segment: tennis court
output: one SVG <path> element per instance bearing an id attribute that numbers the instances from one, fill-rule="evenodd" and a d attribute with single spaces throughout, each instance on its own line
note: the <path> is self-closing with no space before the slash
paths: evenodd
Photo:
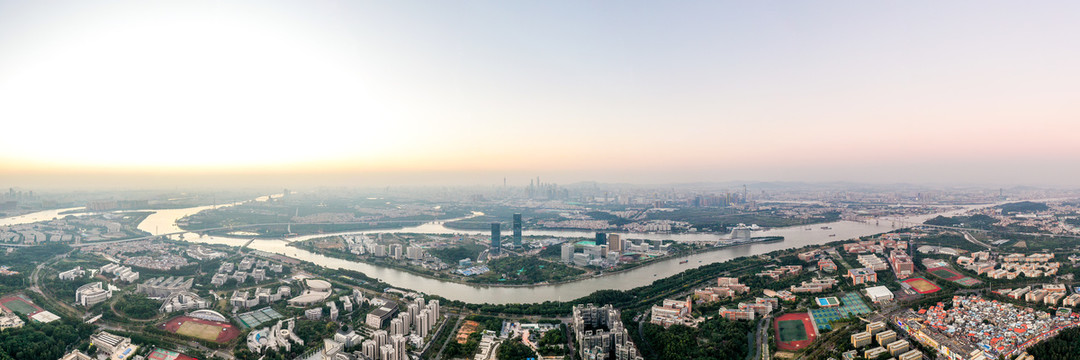
<path id="1" fill-rule="evenodd" d="M 943 279 L 951 281 L 959 279 L 964 276 L 948 268 L 940 267 L 938 268 L 928 269 L 927 271 L 934 275 Z"/>
<path id="2" fill-rule="evenodd" d="M 961 279 L 954 280 L 954 282 L 963 286 L 969 287 L 977 285 L 981 283 L 981 281 L 970 277 L 966 277 L 959 278 Z"/>
<path id="3" fill-rule="evenodd" d="M 810 310 L 810 314 L 819 329 L 831 329 L 831 322 L 838 321 L 847 318 L 850 314 L 861 315 L 872 312 L 870 308 L 865 303 L 857 293 L 848 293 L 841 297 L 842 306 Z"/>
<path id="4" fill-rule="evenodd" d="M 241 325 L 246 328 L 254 328 L 262 324 L 270 322 L 285 317 L 270 307 L 265 308 L 240 314 L 237 317 Z"/>
<path id="5" fill-rule="evenodd" d="M 156 348 L 145 358 L 152 360 L 198 360 L 194 358 L 174 351 L 165 350 L 160 348 Z"/>

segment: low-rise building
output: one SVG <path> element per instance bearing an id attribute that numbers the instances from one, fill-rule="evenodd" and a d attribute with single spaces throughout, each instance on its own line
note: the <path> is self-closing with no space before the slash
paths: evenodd
<path id="1" fill-rule="evenodd" d="M 164 300 L 163 304 L 159 307 L 159 311 L 165 313 L 196 309 L 203 309 L 209 307 L 209 302 L 203 299 L 195 293 L 188 291 L 180 291 L 172 294 Z"/>
<path id="2" fill-rule="evenodd" d="M 366 318 L 365 324 L 370 327 L 376 329 L 382 328 L 385 323 L 397 313 L 398 307 L 396 303 L 388 301 L 378 308 L 369 313 Z"/>
<path id="3" fill-rule="evenodd" d="M 882 346 L 891 343 L 897 339 L 897 333 L 892 330 L 888 330 L 878 333 L 876 336 L 877 343 Z"/>
<path id="4" fill-rule="evenodd" d="M 916 350 L 910 350 L 898 356 L 898 360 L 918 360 L 922 359 L 923 355 L 920 351 Z"/>
<path id="5" fill-rule="evenodd" d="M 729 320 L 746 320 L 753 321 L 755 318 L 755 311 L 751 309 L 729 309 L 722 306 L 719 310 L 719 315 Z"/>
<path id="6" fill-rule="evenodd" d="M 863 265 L 865 268 L 869 268 L 875 271 L 883 271 L 888 269 L 888 266 L 886 262 L 874 254 L 867 254 L 865 255 L 859 255 L 857 259 L 859 263 Z"/>
<path id="7" fill-rule="evenodd" d="M 858 285 L 866 283 L 873 283 L 877 282 L 877 275 L 875 271 L 871 268 L 856 268 L 852 269 L 849 269 L 848 276 L 851 278 L 853 285 Z"/>
<path id="8" fill-rule="evenodd" d="M 145 294 L 151 298 L 164 298 L 175 292 L 184 291 L 190 291 L 194 280 L 190 278 L 186 279 L 182 277 L 157 277 L 137 285 L 137 292 Z"/>
<path id="9" fill-rule="evenodd" d="M 90 336 L 90 341 L 98 350 L 98 351 L 109 355 L 110 360 L 122 360 L 134 356 L 138 347 L 131 344 L 131 339 L 119 336 L 103 331 Z"/>
<path id="10" fill-rule="evenodd" d="M 886 324 L 882 321 L 876 321 L 866 324 L 866 332 L 868 332 L 872 335 L 875 335 L 880 332 L 886 329 Z"/>
<path id="11" fill-rule="evenodd" d="M 824 258 L 818 261 L 818 266 L 822 271 L 829 272 L 835 272 L 838 268 L 834 261 L 828 258 Z"/>
<path id="12" fill-rule="evenodd" d="M 689 317 L 692 307 L 692 302 L 690 296 L 685 300 L 681 300 L 665 299 L 662 305 L 656 305 L 651 308 L 650 323 L 667 327 L 675 324 L 684 325 L 693 324 L 693 319 Z"/>
<path id="13" fill-rule="evenodd" d="M 106 288 L 102 282 L 94 282 L 83 285 L 76 290 L 76 295 L 75 302 L 85 307 L 89 307 L 104 302 L 112 296 L 111 290 Z"/>
<path id="14" fill-rule="evenodd" d="M 858 333 L 853 333 L 851 336 L 851 342 L 854 348 L 859 348 L 865 346 L 870 345 L 872 339 L 872 335 L 868 332 L 860 332 Z"/>
<path id="15" fill-rule="evenodd" d="M 869 359 L 874 359 L 878 357 L 878 356 L 882 354 L 887 353 L 887 349 L 881 346 L 869 349 L 864 352 L 864 358 Z"/>
<path id="16" fill-rule="evenodd" d="M 73 280 L 77 278 L 80 278 L 84 276 L 86 272 L 82 268 L 81 266 L 77 266 L 70 270 L 65 271 L 58 274 L 58 278 L 62 280 Z"/>
<path id="17" fill-rule="evenodd" d="M 789 290 L 791 293 L 820 293 L 829 290 L 839 282 L 835 279 L 831 278 L 816 278 L 809 281 L 804 281 L 798 286 L 792 285 Z"/>
<path id="18" fill-rule="evenodd" d="M 66 354 L 58 360 L 96 360 L 96 358 L 89 355 L 83 353 L 76 349 Z"/>
<path id="19" fill-rule="evenodd" d="M 22 319 L 13 313 L 11 313 L 4 311 L 0 311 L 0 330 L 4 330 L 9 329 L 22 327 L 25 324 Z"/>
<path id="20" fill-rule="evenodd" d="M 895 356 L 899 354 L 906 352 L 910 349 L 910 343 L 906 340 L 897 340 L 888 344 L 886 347 L 890 354 L 891 355 Z"/>
<path id="21" fill-rule="evenodd" d="M 322 313 L 323 315 L 322 309 L 319 307 L 315 307 L 317 308 L 313 308 L 305 310 L 305 318 L 309 320 L 320 320 L 322 317 Z"/>
<path id="22" fill-rule="evenodd" d="M 906 252 L 899 250 L 893 250 L 890 255 L 890 263 L 897 278 L 900 279 L 905 279 L 909 277 L 914 273 L 915 269 L 914 263 L 911 257 Z"/>
<path id="23" fill-rule="evenodd" d="M 1063 304 L 1065 306 L 1076 307 L 1076 306 L 1080 305 L 1080 294 L 1071 294 L 1064 299 Z"/>
<path id="24" fill-rule="evenodd" d="M 877 286 L 873 287 L 869 287 L 864 290 L 872 302 L 877 303 L 891 301 L 894 299 L 894 295 L 887 287 L 883 286 Z"/>
<path id="25" fill-rule="evenodd" d="M 228 279 L 229 279 L 228 275 L 227 275 L 223 273 L 218 273 L 212 276 L 211 283 L 212 285 L 220 287 L 220 286 L 224 286 Z"/>

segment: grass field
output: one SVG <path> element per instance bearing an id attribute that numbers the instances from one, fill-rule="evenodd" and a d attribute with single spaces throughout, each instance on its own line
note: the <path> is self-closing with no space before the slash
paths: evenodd
<path id="1" fill-rule="evenodd" d="M 23 315 L 33 313 L 37 311 L 33 306 L 21 300 L 16 299 L 8 302 L 3 305 L 14 311 Z"/>
<path id="2" fill-rule="evenodd" d="M 191 321 L 183 323 L 176 332 L 178 334 L 210 341 L 216 341 L 221 330 L 219 326 L 198 323 Z"/>
<path id="3" fill-rule="evenodd" d="M 785 342 L 801 341 L 809 339 L 806 330 L 803 320 L 786 320 L 778 322 L 779 331 L 779 337 L 780 341 Z"/>
<path id="4" fill-rule="evenodd" d="M 816 339 L 818 334 L 816 330 L 810 315 L 807 313 L 789 313 L 777 317 L 773 325 L 775 333 L 775 338 L 778 349 L 786 351 L 798 351 L 813 343 Z"/>
<path id="5" fill-rule="evenodd" d="M 920 294 L 924 294 L 933 293 L 942 289 L 926 279 L 920 278 L 913 278 L 902 281 L 911 286 L 916 292 Z"/>
<path id="6" fill-rule="evenodd" d="M 159 328 L 166 331 L 182 335 L 219 343 L 225 343 L 234 339 L 241 333 L 237 326 L 231 324 L 194 318 L 186 316 L 178 316 L 160 325 Z"/>
<path id="7" fill-rule="evenodd" d="M 24 299 L 20 296 L 9 296 L 0 298 L 0 305 L 10 310 L 23 315 L 28 315 L 43 311 L 42 309 Z"/>

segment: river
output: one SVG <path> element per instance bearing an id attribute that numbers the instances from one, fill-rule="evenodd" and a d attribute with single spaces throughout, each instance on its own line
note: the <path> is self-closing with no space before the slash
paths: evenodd
<path id="1" fill-rule="evenodd" d="M 56 218 L 61 218 L 68 215 L 59 215 L 62 212 L 85 209 L 82 207 L 74 207 L 72 208 L 56 209 L 40 211 L 11 217 L 0 218 L 0 226 L 6 226 L 48 221 L 52 220 Z"/>
<path id="2" fill-rule="evenodd" d="M 746 244 L 657 262 L 623 272 L 561 284 L 518 287 L 470 285 L 433 279 L 400 270 L 324 256 L 286 245 L 291 242 L 338 234 L 383 232 L 392 233 L 465 234 L 482 235 L 486 232 L 448 229 L 440 221 L 399 229 L 298 236 L 286 239 L 261 239 L 253 241 L 250 248 L 283 255 L 314 263 L 328 268 L 356 270 L 394 286 L 442 296 L 449 299 L 475 303 L 536 303 L 546 301 L 565 301 L 575 299 L 603 289 L 625 290 L 635 288 L 698 266 L 730 260 L 737 257 L 762 254 L 783 249 L 789 249 L 876 234 L 893 230 L 891 221 L 882 221 L 881 225 L 850 221 L 839 221 L 831 223 L 778 228 L 754 232 L 754 236 L 780 235 L 786 238 L 780 242 Z M 150 216 L 139 225 L 140 229 L 156 234 L 167 234 L 181 231 L 175 224 L 176 220 L 211 207 L 204 206 L 195 208 L 162 210 Z M 638 239 L 687 241 L 715 241 L 721 237 L 714 234 L 625 234 L 623 238 Z M 172 236 L 190 242 L 239 246 L 251 238 L 216 236 L 202 236 L 192 233 Z M 594 232 L 550 230 L 527 230 L 524 235 L 563 237 L 593 237 Z M 905 217 L 906 222 L 920 222 L 939 214 Z M 976 206 L 970 206 L 947 213 L 958 213 Z M 689 261 L 684 264 L 678 263 L 684 259 Z M 829 230 L 820 229 L 828 225 Z"/>

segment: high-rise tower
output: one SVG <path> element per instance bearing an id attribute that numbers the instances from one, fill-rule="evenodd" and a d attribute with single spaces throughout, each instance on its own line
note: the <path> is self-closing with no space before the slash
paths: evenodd
<path id="1" fill-rule="evenodd" d="M 519 212 L 513 215 L 513 242 L 514 246 L 520 248 L 522 245 L 522 216 Z"/>
<path id="2" fill-rule="evenodd" d="M 492 255 L 496 255 L 500 254 L 501 250 L 501 232 L 500 223 L 491 223 L 491 248 L 489 252 Z"/>

